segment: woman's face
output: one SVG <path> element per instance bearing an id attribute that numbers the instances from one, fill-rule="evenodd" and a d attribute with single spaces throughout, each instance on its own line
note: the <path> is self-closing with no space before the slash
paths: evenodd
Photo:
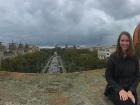
<path id="1" fill-rule="evenodd" d="M 125 34 L 121 36 L 120 41 L 120 46 L 124 52 L 129 48 L 130 41 L 129 40 L 128 36 L 126 36 Z"/>

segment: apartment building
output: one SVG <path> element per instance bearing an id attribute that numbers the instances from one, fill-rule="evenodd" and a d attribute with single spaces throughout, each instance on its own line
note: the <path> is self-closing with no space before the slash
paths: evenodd
<path id="1" fill-rule="evenodd" d="M 98 49 L 98 58 L 101 59 L 108 59 L 111 54 L 116 50 L 116 46 L 114 45 L 110 46 L 100 46 L 96 49 Z"/>

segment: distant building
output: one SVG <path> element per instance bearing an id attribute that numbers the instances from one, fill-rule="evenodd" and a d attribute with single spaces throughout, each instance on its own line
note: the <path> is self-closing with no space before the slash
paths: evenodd
<path id="1" fill-rule="evenodd" d="M 12 43 L 9 43 L 8 50 L 6 51 L 4 51 L 4 58 L 10 58 L 14 57 L 18 55 L 23 55 L 29 53 L 33 53 L 37 51 L 40 51 L 39 47 L 33 45 L 29 45 L 27 44 L 23 45 L 22 43 L 18 44 L 17 44 L 12 41 Z"/>
<path id="2" fill-rule="evenodd" d="M 3 42 L 0 42 L 0 51 L 4 52 L 6 50 L 6 46 L 1 43 Z"/>
<path id="3" fill-rule="evenodd" d="M 92 52 L 93 51 L 97 50 L 98 47 L 94 45 L 81 45 L 77 46 L 77 50 L 78 49 L 88 50 Z"/>
<path id="4" fill-rule="evenodd" d="M 0 67 L 1 65 L 1 61 L 4 59 L 8 58 L 12 58 L 19 55 L 23 55 L 29 53 L 33 53 L 41 50 L 40 49 L 40 48 L 36 46 L 32 45 L 27 45 L 29 44 L 24 45 L 20 43 L 21 44 L 17 44 L 12 41 L 12 43 L 9 43 L 7 47 L 6 46 L 1 43 L 3 42 L 0 42 Z"/>
<path id="5" fill-rule="evenodd" d="M 98 58 L 101 59 L 108 59 L 111 54 L 116 50 L 116 46 L 102 46 L 98 47 Z"/>
<path id="6" fill-rule="evenodd" d="M 17 55 L 17 44 L 12 41 L 12 43 L 9 43 L 9 52 L 15 55 Z"/>
<path id="7" fill-rule="evenodd" d="M 39 51 L 40 51 L 39 47 L 31 45 L 26 44 L 24 48 L 24 52 L 27 53 L 33 53 Z"/>
<path id="8" fill-rule="evenodd" d="M 78 49 L 79 46 L 77 45 L 67 45 L 66 43 L 65 48 L 66 49 Z"/>
<path id="9" fill-rule="evenodd" d="M 24 45 L 20 43 L 18 46 L 17 51 L 18 56 L 19 55 L 23 55 L 25 53 L 24 50 Z"/>

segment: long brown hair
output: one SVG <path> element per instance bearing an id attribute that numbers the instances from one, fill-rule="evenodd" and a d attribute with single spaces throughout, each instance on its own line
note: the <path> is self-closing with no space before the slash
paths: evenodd
<path id="1" fill-rule="evenodd" d="M 121 32 L 117 41 L 116 54 L 120 56 L 123 56 L 123 52 L 121 47 L 120 46 L 120 40 L 122 35 L 126 35 L 128 37 L 129 41 L 129 47 L 126 52 L 127 57 L 131 57 L 135 55 L 135 51 L 132 40 L 131 36 L 128 32 L 124 31 L 122 32 Z"/>

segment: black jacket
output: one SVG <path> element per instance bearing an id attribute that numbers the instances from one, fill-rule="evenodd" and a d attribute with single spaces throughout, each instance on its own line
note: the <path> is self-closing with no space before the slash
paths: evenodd
<path id="1" fill-rule="evenodd" d="M 137 58 L 138 57 L 134 57 L 136 56 L 129 58 L 131 57 L 124 57 L 126 58 L 119 56 L 117 56 L 116 53 L 113 53 L 110 57 L 107 63 L 107 67 L 105 72 L 105 76 L 107 81 L 107 86 L 105 90 L 105 95 L 107 95 L 111 93 L 111 92 L 115 92 L 118 93 L 121 89 L 130 90 L 133 92 L 136 92 L 136 90 L 139 80 L 139 62 Z"/>

